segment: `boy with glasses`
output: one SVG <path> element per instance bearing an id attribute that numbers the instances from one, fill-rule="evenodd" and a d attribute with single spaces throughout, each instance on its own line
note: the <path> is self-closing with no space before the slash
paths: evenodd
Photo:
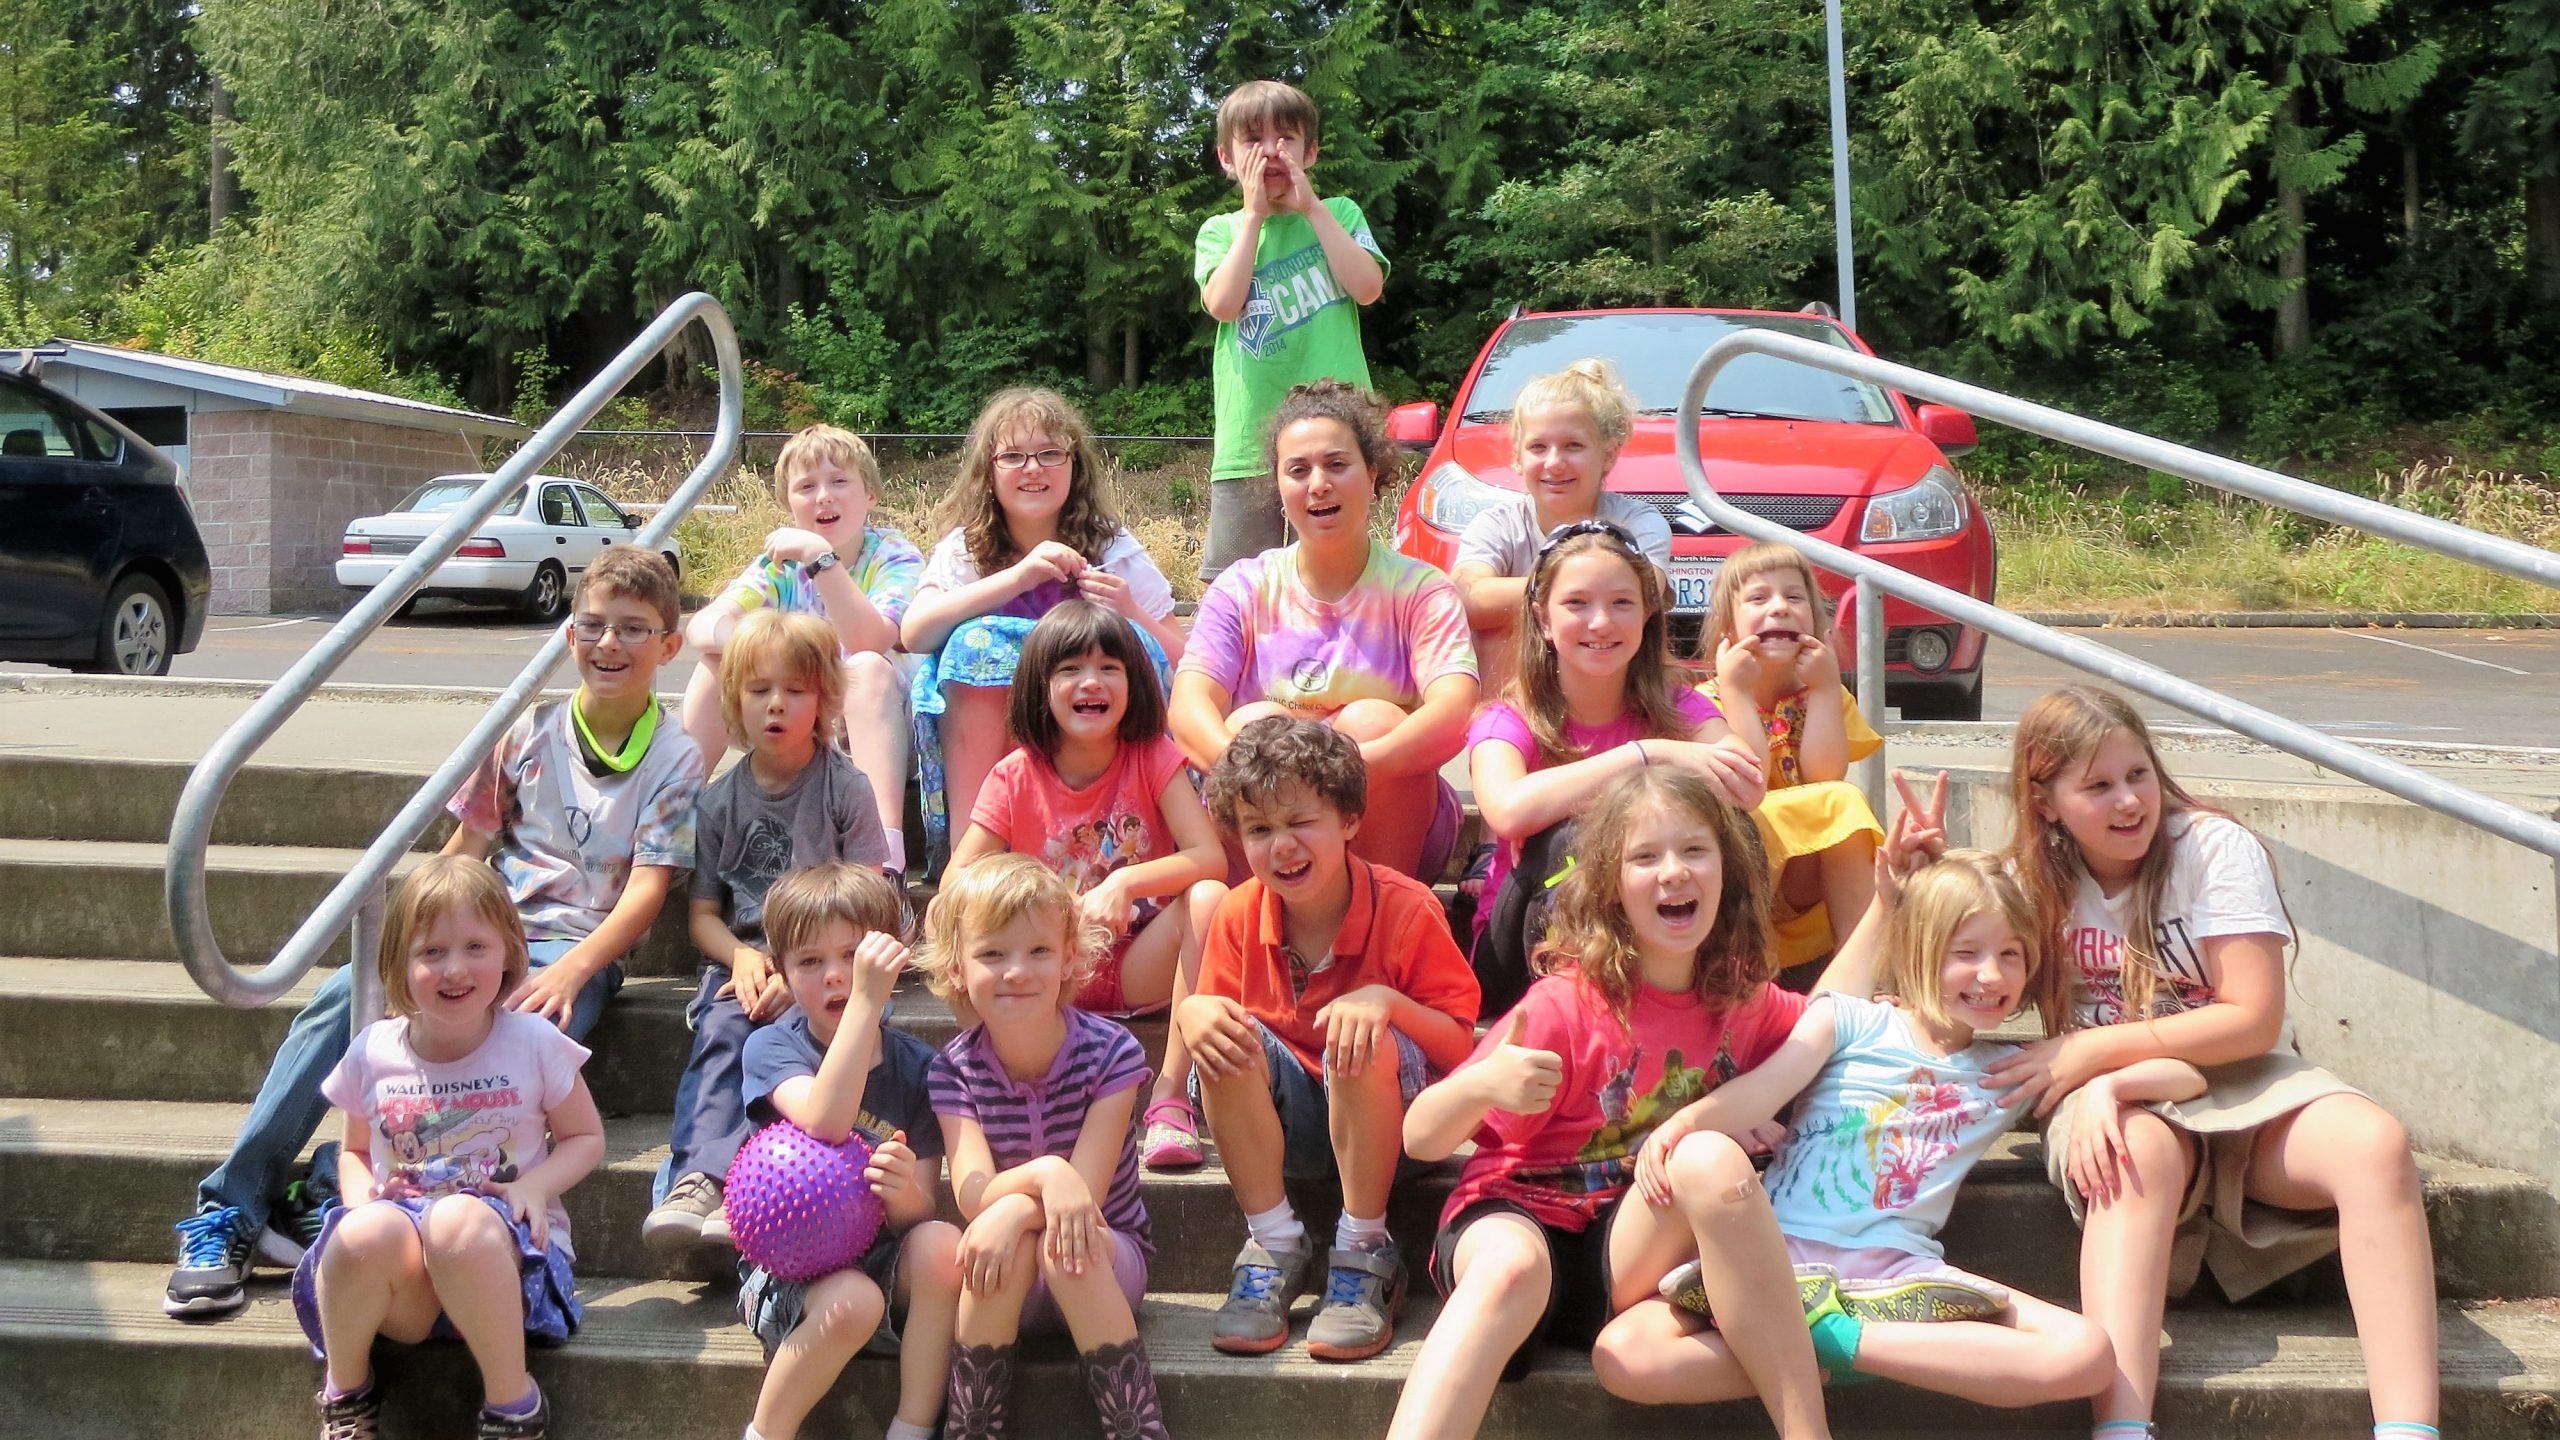
<path id="1" fill-rule="evenodd" d="M 693 867 L 695 802 L 705 774 L 701 754 L 655 698 L 653 677 L 681 646 L 677 578 L 659 554 L 626 545 L 609 548 L 584 571 L 568 630 L 581 685 L 570 699 L 540 704 L 516 722 L 448 804 L 459 824 L 443 853 L 492 861 L 526 927 L 532 968 L 506 1004 L 548 1018 L 575 1040 L 591 1030 L 622 981 L 621 958 L 647 934 L 676 879 Z M 270 1197 L 330 1107 L 319 1088 L 350 1044 L 351 972 L 334 969 L 289 1030 L 227 1159 L 200 1183 L 198 1213 L 178 1224 L 180 1251 L 163 1310 L 182 1319 L 216 1316 L 241 1308 L 254 1257 L 290 1267 L 318 1228 L 316 1214 L 270 1217 Z"/>

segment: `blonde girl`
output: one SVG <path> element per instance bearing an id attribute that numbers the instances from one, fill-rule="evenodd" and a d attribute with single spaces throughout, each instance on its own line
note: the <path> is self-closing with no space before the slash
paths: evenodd
<path id="1" fill-rule="evenodd" d="M 952 868 L 928 913 L 922 968 L 934 991 L 974 1020 L 934 1061 L 929 1085 L 944 1137 L 954 1199 L 966 1222 L 958 1254 L 962 1278 L 944 1433 L 975 1436 L 1004 1433 L 1021 1333 L 1068 1332 L 1109 1440 L 1162 1440 L 1162 1408 L 1136 1322 L 1153 1245 L 1140 1183 L 1134 1124 L 1137 1098 L 1151 1077 L 1143 1047 L 1126 1028 L 1068 1003 L 1108 943 L 1106 930 L 1083 919 L 1079 898 L 1067 882 L 1029 856 L 997 853 Z"/>
<path id="2" fill-rule="evenodd" d="M 1704 632 L 1712 640 L 1715 677 L 1705 687 L 1731 725 L 1764 756 L 1767 796 L 1754 810 L 1776 884 L 1774 915 L 1782 967 L 1791 969 L 1830 953 L 1845 941 L 1871 899 L 1873 856 L 1883 832 L 1862 794 L 1846 781 L 1848 764 L 1873 752 L 1881 742 L 1843 686 L 1828 604 L 1804 555 L 1784 543 L 1761 543 L 1737 551 L 1718 569 Z"/>
<path id="3" fill-rule="evenodd" d="M 1828 993 L 1803 1013 L 1785 1044 L 1764 1064 L 1700 1102 L 1691 1114 L 1692 1134 L 1673 1163 L 1697 1164 L 1690 1147 L 1722 1151 L 1728 1167 L 1741 1162 L 1741 1142 L 1793 1103 L 1792 1121 L 1765 1179 L 1765 1201 L 1795 1272 L 1818 1354 L 1835 1385 L 1878 1376 L 2004 1408 L 2078 1399 L 2105 1387 L 2113 1366 L 2106 1336 L 2082 1316 L 1946 1265 L 1937 1239 L 1965 1174 L 2014 1122 L 2013 1100 L 1987 1084 L 1991 1065 L 2018 1048 L 1981 1035 L 2030 1005 L 2058 1030 L 2068 983 L 2064 967 L 2049 958 L 2030 902 L 1993 853 L 1960 850 L 1905 881 L 1899 907 L 1887 909 L 1890 886 L 1879 886 L 1875 928 L 1884 932 L 1878 982 L 1894 1003 Z M 1663 1280 L 1662 1296 L 1622 1315 L 1598 1344 L 1604 1384 L 1621 1397 L 1653 1403 L 1693 1403 L 1748 1395 L 1751 1382 L 1707 1320 L 1712 1301 L 1687 1267 Z M 2161 1060 L 2122 1077 L 2128 1093 L 2162 1100 L 2200 1092 L 2203 1081 L 2191 1066 Z M 1648 1192 L 1671 1183 L 1661 1168 L 1639 1177 Z"/>
<path id="4" fill-rule="evenodd" d="M 963 447 L 959 474 L 932 524 L 944 533 L 927 560 L 899 630 L 905 650 L 924 657 L 910 696 L 930 853 L 943 854 L 953 816 L 965 823 L 987 774 L 1014 743 L 1004 718 L 1022 642 L 1033 623 L 1064 599 L 1083 596 L 1125 617 L 1143 634 L 1160 670 L 1167 672 L 1185 646 L 1168 581 L 1120 519 L 1109 492 L 1106 466 L 1090 426 L 1073 404 L 1047 389 L 1015 388 L 996 393 L 978 416 Z"/>
<path id="5" fill-rule="evenodd" d="M 1185 995 L 1196 978 L 1209 921 L 1226 895 L 1226 852 L 1192 784 L 1182 753 L 1166 735 L 1164 698 L 1137 632 L 1126 620 L 1089 602 L 1070 599 L 1032 627 L 1016 677 L 1009 716 L 1022 747 L 998 763 L 954 852 L 955 865 L 1010 850 L 1032 855 L 1059 872 L 1079 894 L 1082 916 L 1113 936 L 1095 974 L 1077 990 L 1075 1005 L 1120 1017 L 1163 1010 Z M 1149 1168 L 1185 1168 L 1203 1163 L 1198 1118 L 1186 1094 L 1192 1066 L 1179 1033 L 1172 1035 L 1142 1122 L 1147 1134 L 1141 1157 Z"/>
<path id="6" fill-rule="evenodd" d="M 579 1070 L 589 1052 L 538 1014 L 503 1007 L 529 970 L 525 935 L 503 883 L 485 863 L 443 855 L 424 862 L 403 882 L 386 913 L 378 964 L 390 1014 L 358 1033 L 321 1092 L 348 1116 L 338 1162 L 343 1207 L 332 1212 L 293 1276 L 295 1312 L 327 1372 L 318 1401 L 324 1434 L 371 1435 L 384 1398 L 370 1361 L 377 1337 L 407 1343 L 459 1336 L 468 1346 L 482 1379 L 481 1433 L 538 1438 L 546 1432 L 549 1405 L 524 1366 L 527 1342 L 564 1343 L 579 1327 L 569 1223 L 559 1198 L 603 1158 L 602 1123 Z"/>
<path id="7" fill-rule="evenodd" d="M 1560 527 L 1598 518 L 1623 530 L 1649 563 L 1667 574 L 1673 543 L 1668 521 L 1645 499 L 1607 491 L 1606 478 L 1634 429 L 1635 401 L 1610 363 L 1592 357 L 1528 382 L 1514 399 L 1511 415 L 1512 466 L 1524 493 L 1493 504 L 1467 524 L 1450 570 L 1466 607 L 1488 694 L 1502 694 L 1510 679 L 1528 579 L 1542 544 Z"/>
<path id="8" fill-rule="evenodd" d="M 2432 1437 L 2438 1406 L 2436 1289 L 2419 1179 L 2405 1131 L 2373 1101 L 2297 1055 L 2284 1010 L 2285 948 L 2293 933 L 2264 843 L 2230 817 L 2200 804 L 2167 775 L 2143 720 L 2120 695 L 2074 686 L 2037 699 L 2018 722 L 2011 780 L 2019 825 L 2010 860 L 2073 975 L 2071 1033 L 2032 1046 L 1995 1067 L 1994 1077 L 2045 1116 L 2048 1170 L 2083 1223 L 2082 1301 L 2115 1343 L 2116 1371 L 2095 1409 L 2104 1440 L 2149 1436 L 2165 1295 L 2193 1285 L 2197 1252 L 2230 1298 L 2241 1299 L 2324 1254 L 2342 1251 L 2380 1438 Z M 2190 1100 L 2148 1104 L 2121 1077 L 2161 1057 L 2200 1067 L 2208 1087 Z"/>
<path id="9" fill-rule="evenodd" d="M 1431 1273 L 1449 1299 L 1415 1363 L 1391 1435 L 1472 1435 L 1502 1374 L 1517 1374 L 1538 1337 L 1586 1344 L 1612 1316 L 1653 1296 L 1662 1276 L 1701 1253 L 1711 1256 L 1717 1302 L 1738 1321 L 1732 1350 L 1788 1433 L 1819 1433 L 1821 1406 L 1817 1370 L 1783 1252 L 1737 1245 L 1727 1234 L 1729 1206 L 1625 1200 L 1640 1163 L 1696 1101 L 1775 1054 L 1809 1001 L 1774 986 L 1764 873 L 1749 821 L 1705 777 L 1683 766 L 1640 767 L 1604 786 L 1593 801 L 1538 960 L 1547 972 L 1459 1069 L 1415 1099 L 1406 1116 L 1405 1146 L 1418 1159 L 1442 1159 L 1471 1138 L 1477 1146 L 1445 1208 Z M 1841 972 L 1839 981 L 1863 986 L 1866 975 Z"/>
<path id="10" fill-rule="evenodd" d="M 1730 802 L 1747 807 L 1762 798 L 1759 755 L 1733 736 L 1711 699 L 1685 682 L 1669 663 L 1668 588 L 1633 536 L 1609 521 L 1583 519 L 1564 526 L 1540 546 L 1522 602 L 1531 622 L 1518 630 L 1513 681 L 1507 695 L 1480 708 L 1468 731 L 1472 788 L 1497 847 L 1486 878 L 1486 896 L 1498 898 L 1526 840 L 1585 812 L 1601 790 L 1618 777 L 1655 764 L 1688 769 L 1704 777 Z M 1478 948 L 1476 964 L 1487 1019 L 1496 1018 L 1520 997 L 1532 977 L 1512 957 L 1525 957 L 1535 938 L 1506 936 Z M 1495 905 L 1478 909 L 1479 932 Z"/>

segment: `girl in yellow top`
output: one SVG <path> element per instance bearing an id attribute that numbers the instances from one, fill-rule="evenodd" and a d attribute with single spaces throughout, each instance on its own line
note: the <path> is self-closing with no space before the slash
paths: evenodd
<path id="1" fill-rule="evenodd" d="M 1719 567 L 1705 630 L 1714 640 L 1715 678 L 1703 686 L 1738 735 L 1755 744 L 1765 761 L 1767 795 L 1754 813 L 1775 880 L 1772 915 L 1782 965 L 1792 968 L 1820 958 L 1845 941 L 1873 894 L 1872 857 L 1883 832 L 1863 795 L 1845 779 L 1850 761 L 1866 757 L 1882 744 L 1843 686 L 1827 603 L 1803 554 L 1783 543 L 1762 543 L 1738 551 Z"/>

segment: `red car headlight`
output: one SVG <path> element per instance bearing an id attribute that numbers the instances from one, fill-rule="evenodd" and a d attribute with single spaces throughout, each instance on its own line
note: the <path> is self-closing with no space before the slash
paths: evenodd
<path id="1" fill-rule="evenodd" d="M 1916 484 L 1869 499 L 1860 530 L 1860 540 L 1870 543 L 1912 541 L 1939 538 L 1961 532 L 1969 521 L 1969 502 L 1961 482 L 1953 472 L 1942 466 L 1932 466 Z"/>

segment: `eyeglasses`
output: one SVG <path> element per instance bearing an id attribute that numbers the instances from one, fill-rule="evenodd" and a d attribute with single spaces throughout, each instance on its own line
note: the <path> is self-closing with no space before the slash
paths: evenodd
<path id="1" fill-rule="evenodd" d="M 1033 452 L 1010 450 L 998 452 L 993 458 L 997 468 L 1020 471 L 1033 468 L 1050 469 L 1066 464 L 1071 457 L 1071 452 L 1064 448 L 1052 447 Z"/>
<path id="2" fill-rule="evenodd" d="M 571 625 L 572 634 L 581 642 L 590 644 L 599 643 L 609 630 L 624 646 L 638 647 L 657 637 L 673 633 L 669 628 L 647 626 L 632 622 L 610 624 L 598 619 L 577 619 Z"/>
<path id="3" fill-rule="evenodd" d="M 1614 522 L 1594 518 L 1574 522 L 1558 527 L 1547 535 L 1536 554 L 1541 562 L 1565 542 L 1579 536 L 1596 535 L 1609 537 L 1630 552 L 1640 552 L 1639 544 L 1630 532 Z"/>

